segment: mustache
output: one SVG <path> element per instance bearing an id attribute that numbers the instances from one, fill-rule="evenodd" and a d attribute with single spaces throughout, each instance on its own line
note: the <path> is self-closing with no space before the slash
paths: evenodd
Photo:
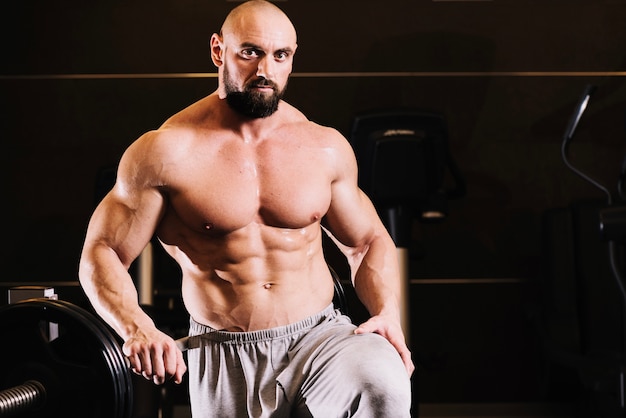
<path id="1" fill-rule="evenodd" d="M 270 87 L 275 90 L 277 90 L 277 84 L 272 81 L 264 78 L 260 78 L 259 80 L 253 81 L 249 84 L 249 87 Z"/>

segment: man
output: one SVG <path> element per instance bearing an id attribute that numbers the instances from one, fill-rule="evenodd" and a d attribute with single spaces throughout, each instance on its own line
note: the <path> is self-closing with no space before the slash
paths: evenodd
<path id="1" fill-rule="evenodd" d="M 227 17 L 219 34 L 211 36 L 211 57 L 218 70 L 218 90 L 170 118 L 160 129 L 145 134 L 127 149 L 119 164 L 116 184 L 95 210 L 88 229 L 80 264 L 80 281 L 96 310 L 124 340 L 123 349 L 134 371 L 159 384 L 172 377 L 179 384 L 186 370 L 182 354 L 170 337 L 159 331 L 137 302 L 137 294 L 127 270 L 154 234 L 182 269 L 182 296 L 191 318 L 190 333 L 196 344 L 188 353 L 191 407 L 194 416 L 240 417 L 293 416 L 333 417 L 338 416 L 398 417 L 409 416 L 412 363 L 399 321 L 399 278 L 395 247 L 370 202 L 357 186 L 357 166 L 350 144 L 335 130 L 314 124 L 281 99 L 292 69 L 293 56 L 297 48 L 295 28 L 284 13 L 270 2 L 253 0 L 236 7 Z M 373 316 L 357 328 L 332 308 L 333 284 L 322 250 L 322 221 L 349 259 L 356 293 Z"/>

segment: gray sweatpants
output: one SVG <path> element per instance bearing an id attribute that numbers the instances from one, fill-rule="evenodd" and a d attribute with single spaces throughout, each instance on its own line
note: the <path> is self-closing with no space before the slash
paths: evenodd
<path id="1" fill-rule="evenodd" d="M 191 411 L 194 418 L 217 417 L 221 418 L 304 417 L 332 418 L 339 417 L 405 418 L 410 416 L 411 392 L 409 379 L 399 355 L 387 340 L 376 334 L 354 335 L 354 327 L 349 318 L 336 311 L 331 305 L 320 313 L 290 325 L 253 332 L 229 332 L 219 331 L 191 320 L 190 333 L 197 347 L 188 351 Z"/>

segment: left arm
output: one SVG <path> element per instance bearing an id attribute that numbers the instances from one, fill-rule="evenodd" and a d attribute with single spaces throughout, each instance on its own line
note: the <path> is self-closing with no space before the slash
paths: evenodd
<path id="1" fill-rule="evenodd" d="M 413 372 L 414 368 L 410 352 L 406 344 L 400 321 L 400 277 L 395 244 L 381 221 L 371 201 L 357 186 L 357 164 L 352 149 L 342 136 L 337 140 L 337 144 L 334 164 L 337 174 L 332 184 L 332 195 L 331 202 L 325 221 L 331 236 L 347 259 L 351 269 L 353 283 L 358 296 L 372 317 L 357 328 L 356 333 L 374 332 L 383 336 L 396 348 L 402 359 L 409 374 Z"/>

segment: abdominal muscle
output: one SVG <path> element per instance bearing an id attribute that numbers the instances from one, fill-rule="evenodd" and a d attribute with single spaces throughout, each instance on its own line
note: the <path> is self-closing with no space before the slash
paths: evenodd
<path id="1" fill-rule="evenodd" d="M 165 249 L 179 264 L 182 270 L 182 294 L 185 305 L 192 318 L 197 322 L 217 329 L 236 332 L 266 329 L 297 322 L 322 310 L 331 303 L 333 295 L 333 282 L 323 255 L 319 222 L 315 222 L 305 228 L 293 229 L 278 228 L 256 223 L 252 223 L 239 230 L 221 235 L 191 233 L 179 235 L 182 239 L 177 243 L 163 244 Z"/>

